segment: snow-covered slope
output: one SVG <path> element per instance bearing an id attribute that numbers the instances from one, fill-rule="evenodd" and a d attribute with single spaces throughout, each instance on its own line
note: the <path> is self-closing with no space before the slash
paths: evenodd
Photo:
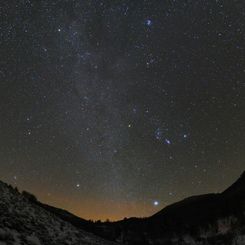
<path id="1" fill-rule="evenodd" d="M 0 183 L 0 245 L 81 245 L 110 245 L 114 244 L 97 237 L 94 235 L 78 229 L 67 222 L 63 221 L 53 214 L 29 201 L 28 198 L 21 194 L 15 189 L 1 182 Z"/>

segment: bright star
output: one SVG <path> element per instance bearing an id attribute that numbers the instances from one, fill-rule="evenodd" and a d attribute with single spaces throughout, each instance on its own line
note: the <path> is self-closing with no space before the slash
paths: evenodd
<path id="1" fill-rule="evenodd" d="M 154 206 L 158 206 L 159 204 L 159 202 L 157 201 L 155 201 L 153 202 Z"/>
<path id="2" fill-rule="evenodd" d="M 147 26 L 151 26 L 152 24 L 152 20 L 151 19 L 147 19 L 145 23 L 146 23 Z"/>

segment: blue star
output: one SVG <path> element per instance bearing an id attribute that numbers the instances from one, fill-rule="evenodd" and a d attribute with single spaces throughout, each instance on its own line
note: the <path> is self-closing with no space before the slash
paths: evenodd
<path id="1" fill-rule="evenodd" d="M 151 25 L 152 27 L 152 20 L 151 19 L 147 19 L 145 22 L 146 25 L 150 27 Z"/>
<path id="2" fill-rule="evenodd" d="M 155 137 L 157 140 L 161 140 L 162 138 L 162 134 L 163 136 L 162 130 L 159 128 L 157 128 L 155 132 Z"/>
<path id="3" fill-rule="evenodd" d="M 170 140 L 166 138 L 165 141 L 166 144 L 170 145 L 171 143 L 171 141 Z"/>

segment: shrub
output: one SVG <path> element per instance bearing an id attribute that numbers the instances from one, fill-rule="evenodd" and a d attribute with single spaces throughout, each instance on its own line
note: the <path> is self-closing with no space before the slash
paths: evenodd
<path id="1" fill-rule="evenodd" d="M 23 190 L 22 195 L 30 201 L 33 202 L 37 202 L 38 201 L 35 195 L 32 194 L 26 191 L 24 191 Z"/>

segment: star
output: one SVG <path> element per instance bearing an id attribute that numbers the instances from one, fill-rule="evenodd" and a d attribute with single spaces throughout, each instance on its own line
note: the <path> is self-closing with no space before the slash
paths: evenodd
<path id="1" fill-rule="evenodd" d="M 149 28 L 152 24 L 152 20 L 151 19 L 147 19 L 145 22 L 145 23 Z"/>
<path id="2" fill-rule="evenodd" d="M 159 205 L 159 201 L 155 200 L 153 203 L 154 206 L 158 206 Z"/>
<path id="3" fill-rule="evenodd" d="M 173 143 L 168 139 L 167 138 L 164 140 L 166 144 L 171 145 Z"/>
<path id="4" fill-rule="evenodd" d="M 161 140 L 162 138 L 162 134 L 163 134 L 161 129 L 159 128 L 157 128 L 155 132 L 155 137 L 157 140 Z"/>

